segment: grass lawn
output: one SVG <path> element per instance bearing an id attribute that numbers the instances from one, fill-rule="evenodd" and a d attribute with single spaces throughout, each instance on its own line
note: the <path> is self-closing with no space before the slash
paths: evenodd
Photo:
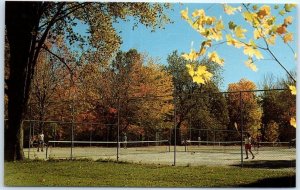
<path id="1" fill-rule="evenodd" d="M 228 167 L 213 167 L 199 166 L 195 167 L 147 165 L 126 163 L 103 162 L 97 161 L 26 161 L 22 162 L 4 162 L 4 180 L 5 186 L 92 186 L 103 187 L 107 186 L 114 187 L 252 187 L 256 186 L 260 187 L 295 186 L 295 172 L 291 170 L 267 169 Z"/>

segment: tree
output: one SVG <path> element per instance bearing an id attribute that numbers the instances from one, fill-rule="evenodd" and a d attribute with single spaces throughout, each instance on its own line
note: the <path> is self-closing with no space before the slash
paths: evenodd
<path id="1" fill-rule="evenodd" d="M 219 84 L 221 71 L 219 66 L 207 60 L 197 61 L 188 61 L 181 57 L 176 51 L 169 55 L 168 60 L 168 64 L 167 69 L 170 74 L 172 74 L 173 80 L 174 90 L 174 94 L 176 110 L 176 132 L 177 136 L 176 141 L 177 144 L 181 144 L 181 135 L 180 131 L 182 124 L 187 125 L 188 122 L 190 126 L 198 129 L 203 129 L 212 130 L 213 128 L 218 129 L 222 129 L 222 127 L 226 125 L 228 121 L 228 117 L 226 109 L 226 103 L 222 96 L 217 94 L 219 90 L 217 86 Z M 201 84 L 199 85 L 195 82 L 186 69 L 187 63 L 192 67 L 196 67 L 196 66 L 204 68 L 215 74 L 210 82 L 205 85 Z"/>
<path id="2" fill-rule="evenodd" d="M 293 81 L 285 79 L 277 79 L 271 76 L 272 77 L 265 77 L 262 86 L 265 90 L 271 90 L 265 92 L 260 95 L 260 102 L 262 109 L 263 113 L 262 118 L 262 134 L 263 140 L 267 140 L 270 128 L 268 127 L 271 123 L 275 123 L 278 127 L 278 140 L 283 141 L 289 141 L 294 138 L 295 138 L 296 130 L 290 122 L 291 116 L 296 115 L 296 97 L 287 91 L 272 91 L 273 88 L 278 89 L 285 89 L 289 85 L 293 84 Z M 268 79 L 271 78 L 273 82 Z"/>
<path id="3" fill-rule="evenodd" d="M 289 42 L 293 41 L 293 34 L 288 31 L 288 27 L 293 23 L 293 16 L 285 16 L 287 13 L 292 11 L 297 5 L 295 4 L 274 5 L 274 10 L 284 19 L 277 19 L 277 17 L 272 14 L 271 7 L 267 5 L 262 5 L 259 7 L 258 5 L 244 4 L 238 7 L 233 7 L 227 4 L 222 4 L 224 12 L 229 15 L 233 15 L 237 12 L 241 12 L 244 19 L 251 27 L 253 33 L 247 36 L 252 36 L 247 43 L 246 39 L 246 34 L 248 31 L 240 25 L 238 25 L 232 21 L 230 21 L 225 25 L 222 18 L 217 19 L 216 17 L 206 15 L 206 13 L 204 9 L 195 10 L 190 17 L 187 9 L 181 11 L 181 17 L 188 22 L 189 25 L 200 34 L 203 39 L 204 39 L 199 50 L 191 49 L 190 53 L 183 54 L 183 57 L 188 60 L 192 61 L 196 60 L 200 57 L 205 56 L 211 61 L 223 65 L 225 60 L 218 55 L 216 51 L 210 52 L 206 52 L 210 48 L 217 45 L 226 44 L 239 49 L 243 49 L 243 53 L 249 58 L 243 63 L 253 71 L 257 71 L 256 62 L 264 58 L 262 52 L 263 51 L 270 56 L 272 61 L 276 62 L 287 74 L 292 81 L 296 84 L 296 81 L 292 74 L 287 70 L 282 61 L 279 60 L 270 47 L 276 44 L 276 38 L 280 38 L 288 46 L 296 60 L 297 56 L 294 50 L 289 43 Z M 204 84 L 207 80 L 208 82 L 213 75 L 204 67 L 191 67 L 188 63 L 187 67 L 194 81 L 200 84 Z M 294 84 L 290 84 L 289 88 L 292 94 L 296 95 L 296 88 Z M 290 116 L 290 123 L 295 125 L 295 116 Z M 224 37 L 224 32 L 225 34 L 226 41 L 221 41 Z"/>
<path id="4" fill-rule="evenodd" d="M 6 82 L 7 86 L 6 92 L 8 96 L 8 126 L 5 130 L 5 161 L 21 160 L 24 158 L 22 140 L 22 121 L 26 112 L 32 79 L 40 52 L 43 48 L 44 49 L 55 56 L 55 51 L 53 51 L 45 44 L 46 38 L 49 42 L 58 40 L 58 38 L 63 36 L 66 38 L 59 38 L 69 41 L 70 45 L 81 47 L 90 55 L 94 52 L 99 52 L 98 56 L 93 57 L 94 62 L 105 62 L 119 46 L 120 42 L 120 38 L 116 33 L 112 25 L 118 18 L 123 19 L 127 16 L 132 16 L 139 22 L 153 29 L 161 26 L 169 21 L 164 12 L 165 8 L 169 8 L 168 5 L 144 3 L 102 3 L 80 2 L 6 2 L 5 21 L 6 32 L 10 50 L 9 69 L 9 77 Z M 73 30 L 80 21 L 88 26 L 88 36 L 83 36 Z M 59 59 L 68 67 L 66 61 L 62 58 Z"/>
<path id="5" fill-rule="evenodd" d="M 237 130 L 241 130 L 241 127 L 243 127 L 243 130 L 249 132 L 252 136 L 256 137 L 256 136 L 260 135 L 259 129 L 261 128 L 260 124 L 261 124 L 262 111 L 258 102 L 258 98 L 255 94 L 255 92 L 251 92 L 252 90 L 256 90 L 256 85 L 251 81 L 245 79 L 241 79 L 238 83 L 233 83 L 228 85 L 228 92 L 238 92 L 236 93 L 228 93 L 228 103 L 229 115 L 231 123 L 230 126 L 234 126 L 234 122 L 240 124 Z M 247 92 L 239 92 L 241 91 L 249 91 Z M 236 138 L 239 139 L 239 137 Z"/>
<path id="6" fill-rule="evenodd" d="M 158 65 L 156 60 L 147 57 L 137 52 L 137 50 L 132 49 L 127 52 L 118 52 L 112 63 L 108 72 L 110 86 L 109 88 L 111 106 L 119 110 L 117 105 L 120 104 L 120 116 L 121 132 L 127 132 L 128 138 L 132 138 L 132 136 L 149 135 L 153 134 L 163 126 L 164 119 L 169 112 L 173 109 L 172 101 L 172 96 L 173 86 L 171 80 L 171 76 L 162 68 L 164 67 Z M 139 135 L 133 133 L 132 129 L 138 130 Z"/>
<path id="7" fill-rule="evenodd" d="M 265 131 L 265 139 L 269 142 L 275 142 L 279 140 L 279 126 L 276 122 L 272 121 L 270 121 L 267 125 Z"/>
<path id="8" fill-rule="evenodd" d="M 30 110 L 31 119 L 36 119 L 42 121 L 46 119 L 45 117 L 48 112 L 49 116 L 51 111 L 51 105 L 56 104 L 52 102 L 58 97 L 54 98 L 56 93 L 55 93 L 57 89 L 61 84 L 66 76 L 64 73 L 60 73 L 61 70 L 64 69 L 63 66 L 58 63 L 53 63 L 54 61 L 49 54 L 44 51 L 40 55 L 37 61 L 35 72 L 33 76 L 30 97 L 30 106 L 31 112 Z M 40 122 L 39 130 L 42 130 L 43 126 L 43 122 Z M 36 118 L 34 114 L 34 112 L 36 112 Z"/>

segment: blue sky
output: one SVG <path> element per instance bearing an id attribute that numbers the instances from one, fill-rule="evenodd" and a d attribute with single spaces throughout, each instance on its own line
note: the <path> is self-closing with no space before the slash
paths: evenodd
<path id="1" fill-rule="evenodd" d="M 188 25 L 188 23 L 181 18 L 180 11 L 188 7 L 190 15 L 195 9 L 203 9 L 206 11 L 206 15 L 214 16 L 218 19 L 221 15 L 225 25 L 231 20 L 249 30 L 246 37 L 252 37 L 252 30 L 244 20 L 241 14 L 237 13 L 234 15 L 229 16 L 224 13 L 223 8 L 220 4 L 211 4 L 189 3 L 181 4 L 173 3 L 173 7 L 174 11 L 168 11 L 168 15 L 175 24 L 166 25 L 164 30 L 158 30 L 152 32 L 144 26 L 140 25 L 134 30 L 132 30 L 133 22 L 134 21 L 126 22 L 121 21 L 120 23 L 114 25 L 117 30 L 121 31 L 120 36 L 122 37 L 123 43 L 121 46 L 121 50 L 128 51 L 129 49 L 134 48 L 141 52 L 145 52 L 152 57 L 156 57 L 160 58 L 162 64 L 167 64 L 167 56 L 176 49 L 179 53 L 184 52 L 188 53 L 190 51 L 192 41 L 194 49 L 198 49 L 203 39 L 199 34 Z M 223 76 L 224 80 L 221 90 L 226 90 L 229 83 L 237 82 L 242 78 L 246 78 L 256 83 L 261 82 L 266 74 L 272 74 L 281 78 L 286 76 L 285 72 L 276 62 L 269 60 L 270 55 L 263 53 L 265 60 L 256 62 L 259 71 L 255 72 L 246 67 L 244 63 L 248 58 L 243 54 L 243 50 L 225 45 L 216 46 L 216 50 L 221 57 L 225 59 Z M 293 52 L 284 44 L 280 42 L 282 41 L 277 38 L 276 45 L 271 48 L 272 50 L 284 66 L 289 70 L 296 70 L 296 61 Z M 294 34 L 294 41 L 290 44 L 296 53 L 297 51 L 297 17 L 297 10 L 293 8 L 293 12 L 285 15 L 284 17 L 278 16 L 278 22 L 280 23 L 283 18 L 290 15 L 294 17 L 293 24 L 288 26 L 288 30 Z M 233 6 L 237 6 L 237 4 L 230 4 Z M 269 5 L 273 8 L 272 4 Z M 209 50 L 213 51 L 214 49 Z"/>

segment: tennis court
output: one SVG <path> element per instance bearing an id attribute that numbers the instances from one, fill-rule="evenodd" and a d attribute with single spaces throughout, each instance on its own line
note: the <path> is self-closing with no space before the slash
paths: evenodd
<path id="1" fill-rule="evenodd" d="M 175 160 L 176 165 L 180 166 L 219 165 L 226 166 L 237 165 L 241 165 L 242 160 L 241 153 L 241 146 L 236 144 L 234 145 L 223 145 L 220 143 L 214 143 L 214 145 L 203 144 L 203 142 L 199 143 L 196 145 L 176 146 L 176 152 L 174 152 L 174 147 L 163 141 L 159 142 L 151 141 L 151 143 L 143 142 L 144 144 L 140 142 L 128 142 L 126 148 L 124 147 L 124 143 L 120 143 L 118 150 L 116 146 L 106 143 L 106 145 L 98 146 L 92 143 L 88 146 L 83 146 L 83 143 L 75 143 L 73 148 L 69 147 L 56 146 L 50 145 L 48 149 L 45 148 L 43 152 L 37 152 L 37 148 L 24 149 L 25 155 L 32 159 L 70 159 L 71 157 L 75 159 L 81 159 L 85 158 L 89 159 L 98 160 L 117 161 L 117 154 L 118 156 L 118 161 L 137 163 L 155 164 L 164 165 L 173 165 Z M 293 163 L 296 159 L 296 148 L 286 146 L 285 144 L 277 145 L 267 145 L 265 144 L 258 148 L 254 148 L 253 152 L 255 156 L 254 160 L 250 159 L 246 160 L 244 159 L 245 155 L 243 155 L 243 164 L 254 162 L 277 162 L 284 161 Z"/>

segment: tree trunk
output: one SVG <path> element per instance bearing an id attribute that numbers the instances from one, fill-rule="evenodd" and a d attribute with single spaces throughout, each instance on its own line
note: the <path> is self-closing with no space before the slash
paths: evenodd
<path id="1" fill-rule="evenodd" d="M 5 160 L 7 161 L 24 160 L 23 145 L 23 133 L 22 122 L 26 112 L 33 69 L 35 65 L 30 58 L 35 50 L 32 47 L 34 31 L 36 31 L 36 22 L 38 22 L 37 16 L 37 12 L 39 4 L 36 2 L 18 2 L 12 1 L 10 2 L 6 2 L 6 18 L 5 22 L 10 51 L 9 68 L 9 78 L 7 82 L 8 89 L 7 93 L 8 97 L 8 126 L 5 130 L 5 139 L 4 150 Z"/>

